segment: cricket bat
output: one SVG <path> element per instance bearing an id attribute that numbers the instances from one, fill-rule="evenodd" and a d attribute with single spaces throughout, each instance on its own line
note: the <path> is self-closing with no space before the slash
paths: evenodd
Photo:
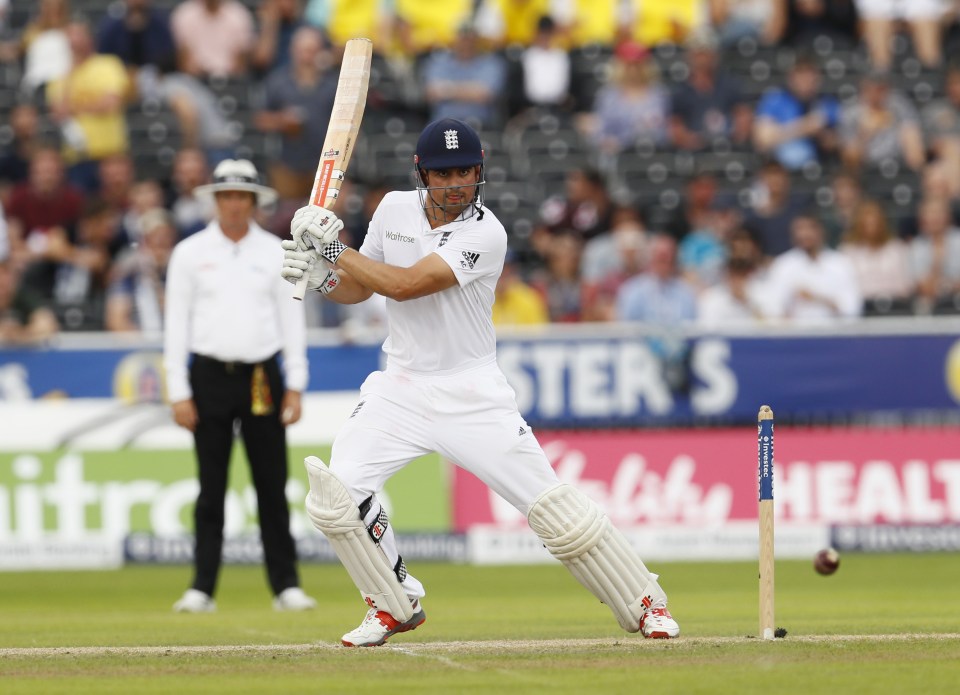
<path id="1" fill-rule="evenodd" d="M 318 166 L 308 204 L 329 209 L 336 204 L 345 175 L 358 135 L 366 101 L 372 61 L 372 42 L 365 38 L 356 38 L 346 41 L 335 98 Z M 308 279 L 306 275 L 297 282 L 294 292 L 294 299 L 302 300 L 306 291 Z"/>

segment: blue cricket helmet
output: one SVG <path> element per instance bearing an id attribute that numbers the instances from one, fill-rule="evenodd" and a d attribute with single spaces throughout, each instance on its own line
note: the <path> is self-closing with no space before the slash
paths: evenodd
<path id="1" fill-rule="evenodd" d="M 483 164 L 484 153 L 479 135 L 470 125 L 457 119 L 443 118 L 432 122 L 425 127 L 417 142 L 414 159 L 417 170 L 433 170 L 475 166 Z"/>

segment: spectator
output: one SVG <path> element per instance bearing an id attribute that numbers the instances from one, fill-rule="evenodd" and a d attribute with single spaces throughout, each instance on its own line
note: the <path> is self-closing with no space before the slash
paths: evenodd
<path id="1" fill-rule="evenodd" d="M 118 4 L 118 11 L 108 13 L 99 24 L 97 46 L 99 53 L 116 56 L 134 73 L 148 66 L 167 70 L 176 62 L 176 49 L 167 14 L 152 6 L 152 0 L 125 0 Z M 133 74 L 131 78 L 134 82 L 137 76 Z"/>
<path id="2" fill-rule="evenodd" d="M 945 76 L 945 97 L 936 100 L 925 107 L 922 112 L 923 130 L 935 159 L 928 167 L 928 173 L 942 178 L 952 199 L 960 199 L 960 63 L 949 66 Z"/>
<path id="3" fill-rule="evenodd" d="M 901 311 L 909 310 L 914 288 L 908 248 L 890 229 L 884 209 L 877 201 L 867 200 L 859 206 L 852 224 L 839 249 L 852 262 L 858 286 L 865 302 L 865 313 L 876 313 L 896 309 Z"/>
<path id="4" fill-rule="evenodd" d="M 70 19 L 70 9 L 69 0 L 39 0 L 37 15 L 25 28 L 21 37 L 21 47 L 24 57 L 24 73 L 21 79 L 21 89 L 28 98 L 33 98 L 37 91 L 48 83 L 62 78 L 69 73 L 72 61 L 71 50 L 66 30 Z"/>
<path id="5" fill-rule="evenodd" d="M 616 298 L 623 284 L 643 271 L 646 263 L 647 235 L 638 220 L 624 216 L 614 227 L 612 231 L 596 237 L 586 244 L 582 265 L 582 321 L 615 321 Z M 593 266 L 587 275 L 588 263 Z"/>
<path id="6" fill-rule="evenodd" d="M 403 55 L 418 58 L 433 52 L 450 48 L 457 42 L 460 29 L 470 21 L 474 4 L 473 0 L 446 0 L 440 3 L 433 0 L 394 0 L 395 24 L 395 38 Z"/>
<path id="7" fill-rule="evenodd" d="M 83 204 L 83 196 L 80 191 L 65 181 L 63 160 L 57 149 L 42 147 L 32 152 L 28 180 L 14 188 L 10 196 L 10 204 L 6 211 L 9 224 L 11 252 L 17 266 L 43 260 L 55 260 L 73 237 Z"/>
<path id="8" fill-rule="evenodd" d="M 270 180 L 282 201 L 296 201 L 298 207 L 310 194 L 319 155 L 322 149 L 337 87 L 337 77 L 326 69 L 330 58 L 319 32 L 309 27 L 301 27 L 293 37 L 290 65 L 277 69 L 266 80 L 264 109 L 255 114 L 254 122 L 259 131 L 279 134 L 281 147 L 279 154 L 269 165 Z"/>
<path id="9" fill-rule="evenodd" d="M 738 228 L 742 220 L 742 216 L 738 207 L 732 204 L 716 205 L 703 220 L 701 226 L 694 228 L 681 241 L 678 248 L 678 259 L 682 275 L 698 293 L 715 284 L 721 280 L 728 255 L 728 241 L 733 231 Z"/>
<path id="10" fill-rule="evenodd" d="M 819 66 L 814 58 L 803 55 L 795 61 L 788 75 L 785 88 L 776 88 L 766 93 L 758 104 L 754 122 L 753 140 L 757 150 L 765 155 L 771 153 L 779 162 L 792 171 L 798 170 L 808 163 L 832 159 L 837 150 L 837 127 L 840 115 L 840 105 L 832 96 L 822 95 L 820 90 L 821 82 Z"/>
<path id="11" fill-rule="evenodd" d="M 942 21 L 946 15 L 946 3 L 935 0 L 910 0 L 904 3 L 893 0 L 856 0 L 856 5 L 862 24 L 863 39 L 874 67 L 881 70 L 889 70 L 892 65 L 892 47 L 897 24 L 903 22 L 909 30 L 916 55 L 924 66 L 931 69 L 938 69 L 942 61 Z"/>
<path id="12" fill-rule="evenodd" d="M 370 37 L 373 41 L 375 54 L 393 41 L 390 37 L 392 29 L 394 0 L 351 0 L 348 4 L 335 0 L 307 0 L 304 12 L 304 18 L 307 23 L 321 31 L 324 35 L 339 52 L 348 39 L 356 37 Z"/>
<path id="13" fill-rule="evenodd" d="M 764 278 L 768 269 L 770 258 L 764 254 L 757 236 L 748 229 L 742 226 L 731 231 L 728 243 L 728 258 L 737 258 L 749 261 L 760 279 Z"/>
<path id="14" fill-rule="evenodd" d="M 129 210 L 135 182 L 135 174 L 133 160 L 128 155 L 119 155 L 106 158 L 100 163 L 99 172 L 99 177 L 101 184 L 99 191 L 99 198 L 111 208 L 119 220 Z"/>
<path id="15" fill-rule="evenodd" d="M 667 122 L 670 109 L 669 94 L 659 81 L 659 67 L 647 49 L 633 42 L 623 42 L 616 48 L 612 65 L 612 77 L 609 83 L 600 88 L 596 96 L 588 129 L 591 138 L 603 154 L 614 155 L 631 148 L 641 141 L 661 147 L 667 140 Z"/>
<path id="16" fill-rule="evenodd" d="M 596 283 L 611 274 L 618 273 L 623 270 L 625 260 L 620 254 L 620 250 L 639 247 L 642 252 L 646 245 L 646 231 L 637 209 L 623 205 L 612 212 L 610 229 L 593 237 L 585 244 L 581 266 L 581 272 L 585 283 Z"/>
<path id="17" fill-rule="evenodd" d="M 769 272 L 767 286 L 771 316 L 798 323 L 821 323 L 843 319 L 851 319 L 861 315 L 862 299 L 853 265 L 846 256 L 824 245 L 824 230 L 818 218 L 804 213 L 791 221 L 793 248 L 774 259 Z"/>
<path id="18" fill-rule="evenodd" d="M 237 77 L 246 75 L 250 56 L 255 40 L 253 15 L 239 0 L 185 0 L 176 7 L 171 16 L 171 27 L 179 55 L 178 59 L 180 71 L 198 77 Z"/>
<path id="19" fill-rule="evenodd" d="M 540 325 L 548 323 L 550 319 L 548 307 L 541 293 L 524 281 L 519 269 L 515 254 L 508 251 L 505 260 L 503 270 L 496 286 L 496 298 L 492 311 L 492 319 L 495 326 Z"/>
<path id="20" fill-rule="evenodd" d="M 629 0 L 622 11 L 623 28 L 626 36 L 644 46 L 655 46 L 666 43 L 680 45 L 697 32 L 709 29 L 707 13 L 703 12 L 703 0 L 671 0 L 667 2 L 651 2 L 647 0 Z"/>
<path id="21" fill-rule="evenodd" d="M 104 319 L 104 305 L 111 264 L 117 249 L 116 241 L 118 225 L 115 212 L 103 201 L 89 198 L 86 202 L 77 227 L 77 243 L 64 254 L 52 270 L 52 306 L 64 330 L 79 331 L 103 330 L 105 326 Z M 38 270 L 49 273 L 49 268 L 34 267 Z"/>
<path id="22" fill-rule="evenodd" d="M 827 37 L 835 45 L 850 48 L 856 47 L 858 43 L 858 19 L 853 0 L 772 0 L 778 5 L 776 12 L 786 18 L 781 41 L 789 46 L 804 49 L 810 48 L 817 37 Z"/>
<path id="23" fill-rule="evenodd" d="M 263 0 L 259 4 L 258 12 L 259 18 L 259 32 L 253 48 L 252 59 L 253 65 L 259 70 L 265 73 L 286 66 L 289 62 L 293 36 L 299 28 L 305 25 L 302 17 L 303 11 L 300 0 Z"/>
<path id="24" fill-rule="evenodd" d="M 168 196 L 169 207 L 181 240 L 205 227 L 214 215 L 214 209 L 210 201 L 205 197 L 195 195 L 196 188 L 207 183 L 209 172 L 206 159 L 202 152 L 193 148 L 185 148 L 178 151 L 174 159 L 170 184 L 171 189 Z"/>
<path id="25" fill-rule="evenodd" d="M 944 306 L 955 307 L 955 298 L 960 289 L 960 230 L 951 223 L 949 203 L 943 198 L 928 198 L 921 203 L 919 224 L 920 234 L 909 243 L 913 276 L 917 286 L 920 304 L 919 309 L 923 314 Z"/>
<path id="26" fill-rule="evenodd" d="M 791 248 L 791 231 L 793 220 L 810 205 L 809 196 L 793 194 L 790 175 L 779 162 L 771 161 L 763 165 L 751 190 L 751 203 L 745 217 L 744 225 L 756 233 L 765 254 L 772 257 L 782 254 Z"/>
<path id="27" fill-rule="evenodd" d="M 855 215 L 863 199 L 863 192 L 858 178 L 849 172 L 840 172 L 834 178 L 831 185 L 832 204 L 821 212 L 821 219 L 827 235 L 827 245 L 834 249 L 838 247 L 842 238 L 853 226 Z"/>
<path id="28" fill-rule="evenodd" d="M 599 2 L 573 2 L 572 15 L 569 31 L 571 48 L 578 53 L 582 51 L 593 52 L 599 47 L 611 49 L 624 32 L 622 25 L 623 16 L 622 11 L 623 3 L 618 0 L 603 0 Z"/>
<path id="29" fill-rule="evenodd" d="M 545 25 L 544 19 L 548 20 L 550 27 L 559 29 L 562 34 L 573 19 L 573 5 L 563 0 L 480 0 L 475 21 L 478 32 L 483 39 L 495 47 L 517 46 L 530 47 L 536 43 Z"/>
<path id="30" fill-rule="evenodd" d="M 671 139 L 675 146 L 684 150 L 701 150 L 718 138 L 739 146 L 748 145 L 751 128 L 752 110 L 744 100 L 738 82 L 726 72 L 718 71 L 717 41 L 710 33 L 702 32 L 691 37 L 687 44 L 690 73 L 687 81 L 679 85 L 673 94 L 670 121 Z"/>
<path id="31" fill-rule="evenodd" d="M 915 171 L 919 171 L 925 163 L 925 153 L 923 139 L 916 110 L 904 96 L 890 90 L 889 76 L 884 73 L 871 72 L 861 80 L 859 96 L 855 100 L 844 105 L 841 116 L 840 137 L 842 157 L 848 167 L 856 169 L 865 164 L 874 168 L 887 159 L 899 160 Z"/>
<path id="32" fill-rule="evenodd" d="M 164 209 L 155 208 L 139 216 L 139 243 L 123 252 L 118 258 L 113 268 L 106 298 L 105 321 L 107 330 L 117 332 L 136 332 L 156 336 L 161 334 L 163 325 L 164 297 L 167 264 L 177 239 L 177 232 L 172 217 Z"/>
<path id="33" fill-rule="evenodd" d="M 562 230 L 552 237 L 545 258 L 545 267 L 537 271 L 531 280 L 531 284 L 542 296 L 546 304 L 551 322 L 576 322 L 581 320 L 581 287 L 580 264 L 583 242 L 576 230 Z"/>
<path id="34" fill-rule="evenodd" d="M 742 39 L 749 38 L 766 45 L 773 45 L 779 40 L 785 20 L 783 13 L 784 8 L 781 3 L 768 0 L 709 0 L 710 22 L 718 33 L 722 46 L 732 46 Z"/>
<path id="35" fill-rule="evenodd" d="M 564 193 L 549 197 L 541 204 L 539 212 L 539 222 L 534 232 L 532 242 L 536 251 L 545 256 L 551 234 L 560 230 L 573 229 L 586 241 L 609 229 L 613 208 L 603 179 L 600 173 L 594 169 L 571 169 L 566 176 Z"/>
<path id="36" fill-rule="evenodd" d="M 98 171 L 99 161 L 111 156 L 126 153 L 129 147 L 125 111 L 129 88 L 129 83 L 124 65 L 116 56 L 95 54 L 90 28 L 84 21 L 72 21 L 66 30 L 71 49 L 72 65 L 70 72 L 63 78 L 47 84 L 47 100 L 54 119 L 60 126 L 65 142 L 65 157 L 70 166 L 68 177 L 79 187 L 91 195 L 99 189 Z"/>
<path id="37" fill-rule="evenodd" d="M 0 345 L 33 345 L 46 342 L 56 334 L 59 328 L 54 313 L 46 306 L 41 298 L 24 287 L 18 288 L 17 276 L 13 266 L 8 262 L 0 260 Z"/>
<path id="38" fill-rule="evenodd" d="M 521 59 L 523 83 L 523 95 L 526 103 L 538 109 L 562 109 L 569 105 L 571 98 L 570 92 L 571 66 L 569 54 L 561 42 L 562 37 L 554 20 L 549 16 L 542 16 L 537 24 L 537 30 L 531 43 L 523 52 Z"/>
<path id="39" fill-rule="evenodd" d="M 143 96 L 156 99 L 170 108 L 177 118 L 182 146 L 190 148 L 197 147 L 202 149 L 210 166 L 214 166 L 222 160 L 232 157 L 239 137 L 236 125 L 225 116 L 219 107 L 217 98 L 211 89 L 196 77 L 180 72 L 169 72 L 141 71 L 140 88 Z"/>
<path id="40" fill-rule="evenodd" d="M 720 204 L 718 183 L 715 175 L 708 170 L 703 169 L 694 173 L 686 182 L 683 201 L 670 212 L 664 224 L 664 230 L 679 242 L 691 231 L 708 226 L 710 220 L 716 207 Z"/>
<path id="41" fill-rule="evenodd" d="M 134 183 L 130 188 L 129 199 L 129 205 L 123 213 L 120 222 L 120 232 L 123 245 L 140 243 L 143 228 L 142 221 L 143 216 L 164 205 L 164 193 L 159 181 L 147 179 Z"/>
<path id="42" fill-rule="evenodd" d="M 9 195 L 12 188 L 28 180 L 29 164 L 32 155 L 39 145 L 39 115 L 36 107 L 29 103 L 19 103 L 9 112 L 9 124 L 12 137 L 0 156 L 0 203 L 9 204 Z"/>
<path id="43" fill-rule="evenodd" d="M 423 67 L 423 82 L 426 100 L 431 109 L 430 120 L 453 118 L 466 121 L 479 129 L 493 128 L 499 125 L 504 115 L 501 111 L 499 99 L 506 85 L 506 65 L 498 54 L 480 52 L 476 32 L 472 26 L 464 25 L 458 31 L 450 49 L 434 51 L 426 60 Z"/>
<path id="44" fill-rule="evenodd" d="M 755 262 L 747 257 L 734 256 L 726 260 L 724 274 L 720 282 L 708 288 L 699 296 L 697 306 L 697 325 L 703 329 L 718 330 L 756 325 L 764 320 L 764 309 L 766 298 L 762 284 L 759 280 Z"/>
<path id="45" fill-rule="evenodd" d="M 696 315 L 696 301 L 694 289 L 678 274 L 676 241 L 670 236 L 658 234 L 650 238 L 647 270 L 624 283 L 619 290 L 616 301 L 616 319 L 622 321 L 637 321 L 661 327 L 674 327 L 694 321 Z"/>

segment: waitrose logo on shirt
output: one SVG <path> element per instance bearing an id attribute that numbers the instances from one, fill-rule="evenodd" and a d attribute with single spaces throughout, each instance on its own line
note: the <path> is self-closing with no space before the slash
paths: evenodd
<path id="1" fill-rule="evenodd" d="M 402 235 L 394 232 L 386 231 L 385 235 L 387 239 L 394 241 L 398 241 L 404 243 L 412 243 L 415 241 L 413 237 L 409 236 Z"/>

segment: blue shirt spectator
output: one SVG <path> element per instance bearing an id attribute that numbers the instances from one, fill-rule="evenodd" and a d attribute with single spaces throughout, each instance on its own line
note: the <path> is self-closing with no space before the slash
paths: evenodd
<path id="1" fill-rule="evenodd" d="M 451 51 L 435 51 L 427 59 L 423 69 L 423 77 L 427 100 L 431 107 L 431 119 L 454 118 L 473 123 L 483 129 L 497 126 L 500 120 L 499 99 L 505 87 L 506 79 L 506 67 L 502 57 L 492 53 L 484 54 L 478 52 L 477 37 L 472 28 L 461 28 Z"/>
<path id="2" fill-rule="evenodd" d="M 657 235 L 651 239 L 648 270 L 624 283 L 618 293 L 616 303 L 616 318 L 621 321 L 638 321 L 666 328 L 692 322 L 696 316 L 696 301 L 695 292 L 689 284 L 677 274 L 676 261 L 677 248 L 674 238 L 664 235 Z"/>
<path id="3" fill-rule="evenodd" d="M 809 162 L 818 161 L 822 156 L 835 153 L 837 146 L 837 135 L 836 130 L 840 117 L 840 105 L 832 96 L 820 94 L 821 79 L 818 65 L 812 59 L 800 58 L 795 63 L 788 76 L 786 87 L 770 90 L 761 99 L 756 109 L 754 131 L 754 142 L 759 151 L 772 153 L 775 158 L 789 170 L 798 170 Z"/>

